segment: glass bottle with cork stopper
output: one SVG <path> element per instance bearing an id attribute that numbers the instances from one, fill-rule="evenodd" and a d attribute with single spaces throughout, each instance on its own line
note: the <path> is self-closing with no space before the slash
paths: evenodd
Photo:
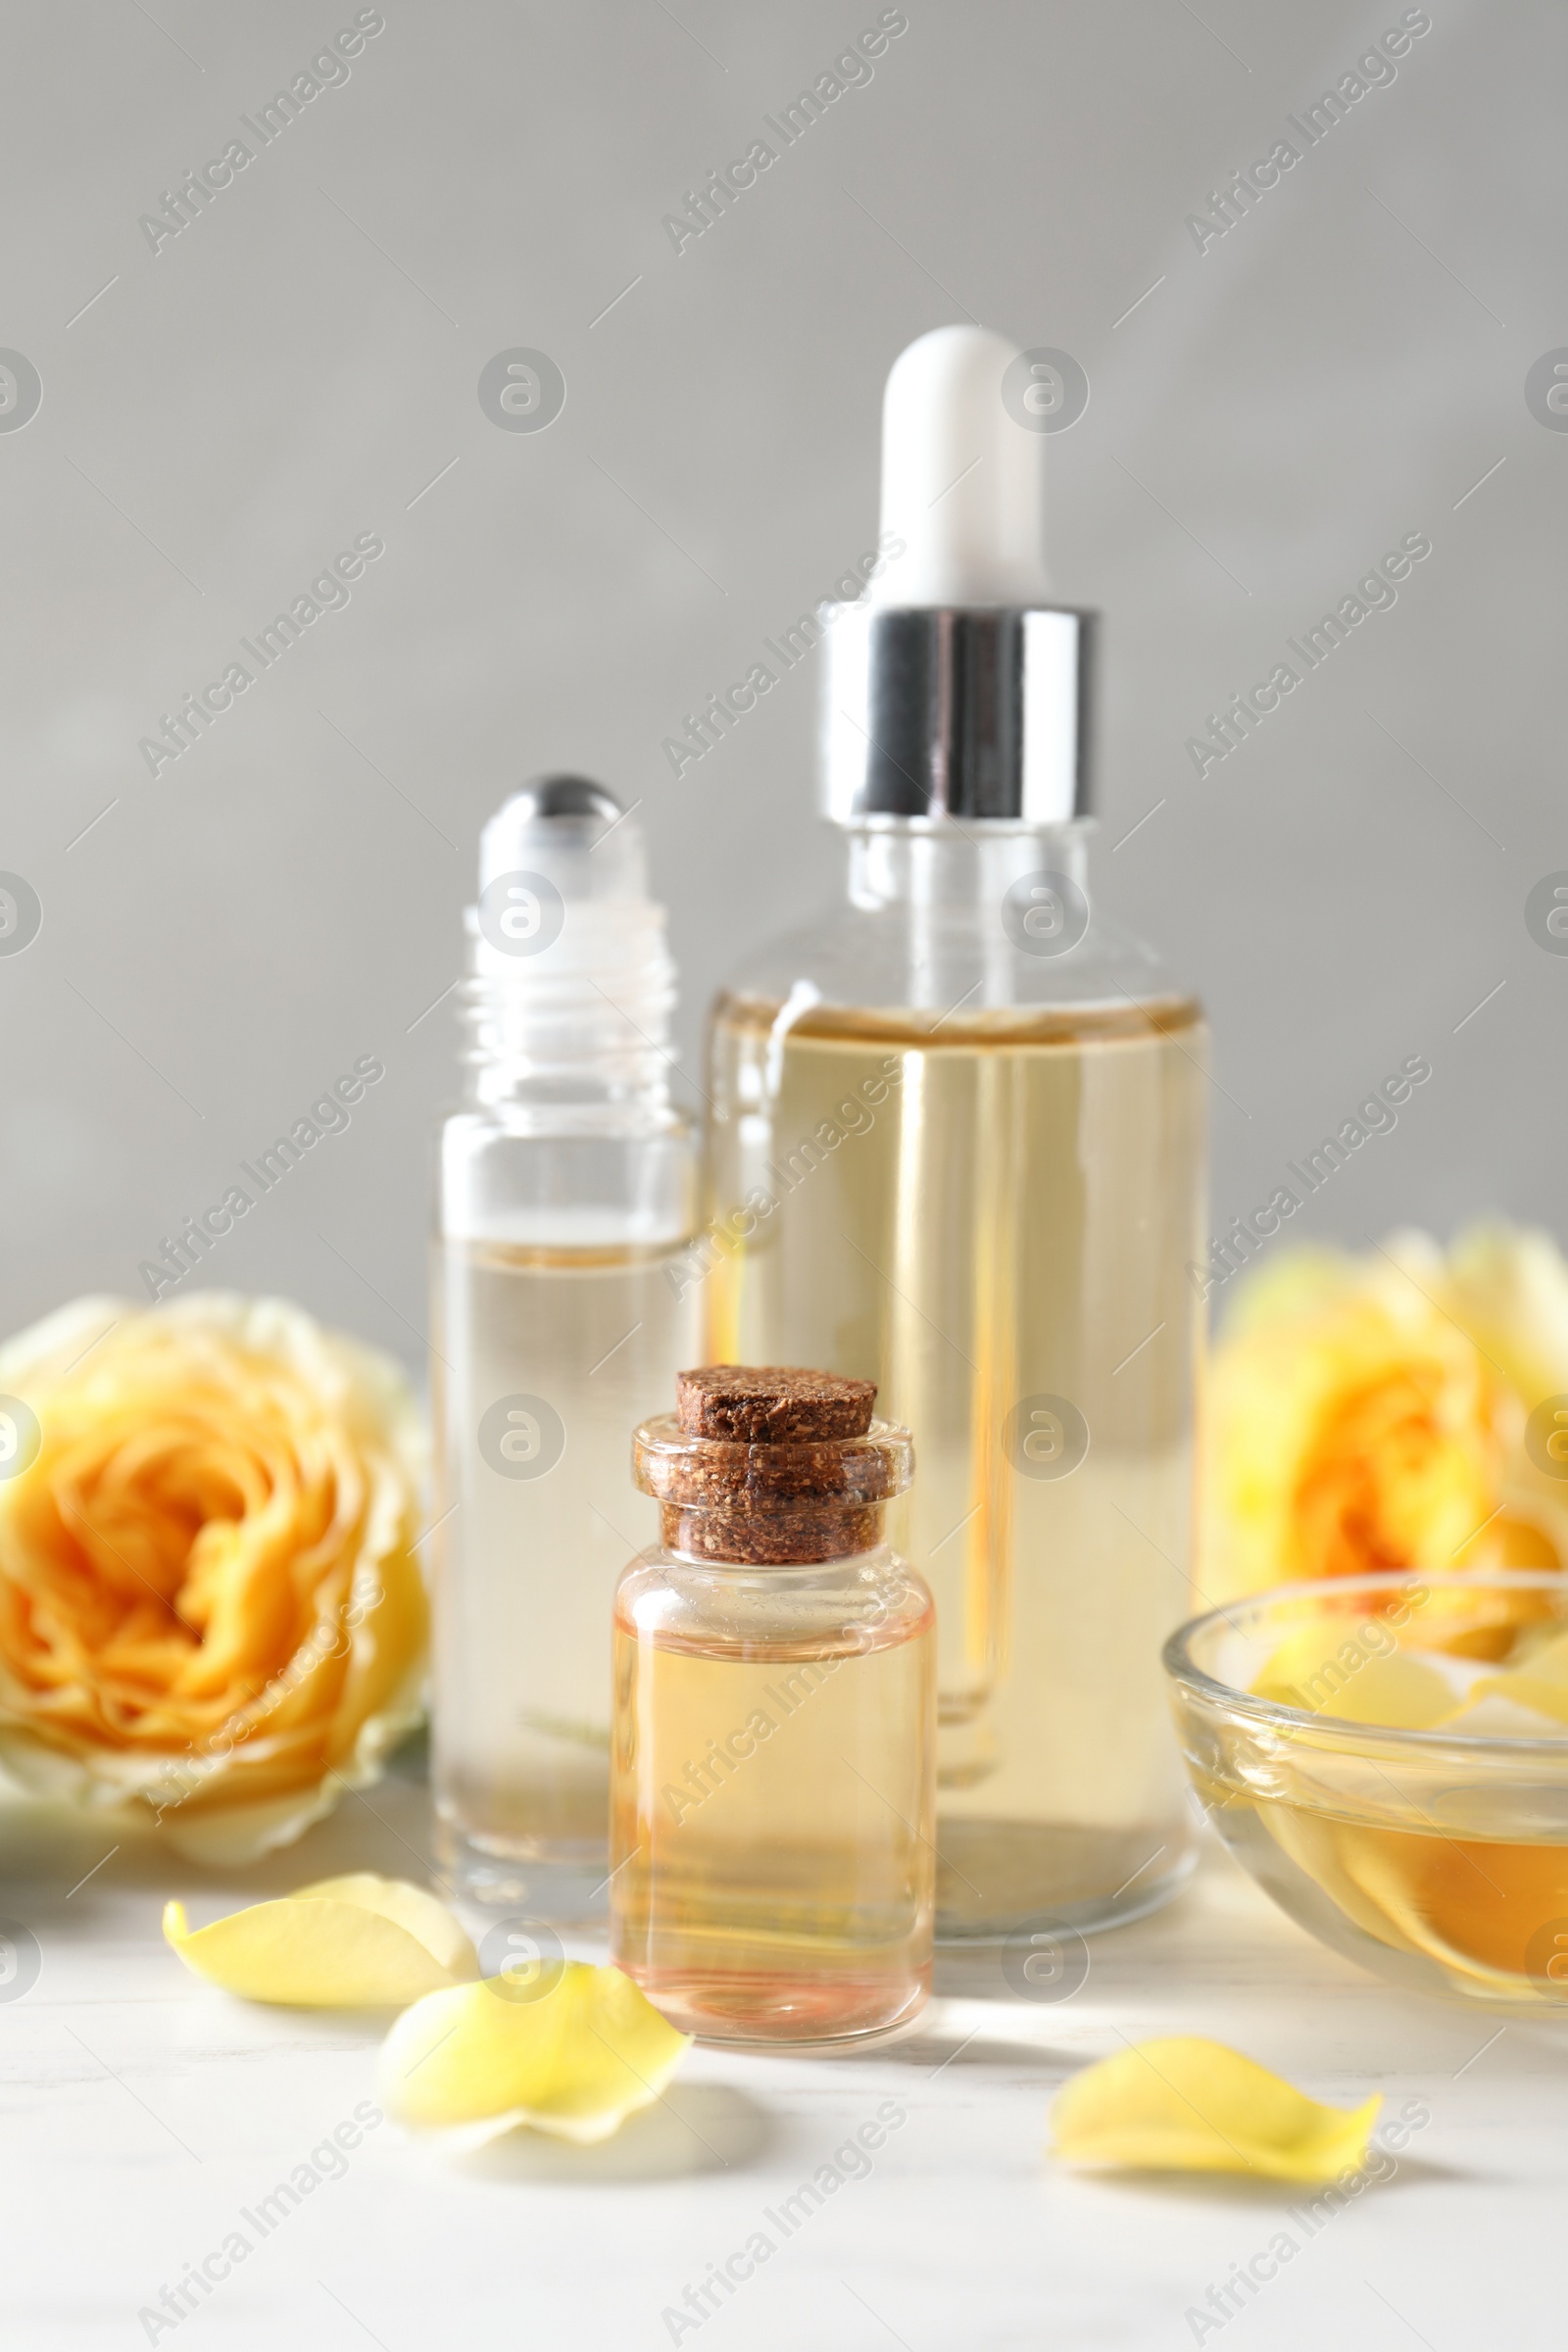
<path id="1" fill-rule="evenodd" d="M 674 2024 L 707 2039 L 799 2045 L 886 2034 L 916 2016 L 929 1994 L 934 1902 L 935 1609 L 927 1586 L 882 1540 L 883 1510 L 910 1482 L 913 1452 L 907 1431 L 872 1419 L 875 1384 L 804 1369 L 716 1365 L 679 1375 L 677 1413 L 644 1422 L 634 1440 L 634 1480 L 661 1507 L 663 1542 L 627 1565 L 614 1597 L 612 1955 Z"/>

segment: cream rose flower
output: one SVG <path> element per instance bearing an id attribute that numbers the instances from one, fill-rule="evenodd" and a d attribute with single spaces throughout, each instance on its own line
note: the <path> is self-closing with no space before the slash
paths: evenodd
<path id="1" fill-rule="evenodd" d="M 80 1299 L 0 1348 L 0 1765 L 28 1790 L 97 1806 L 145 1808 L 184 1851 L 233 1861 L 293 1839 L 350 1788 L 376 1779 L 389 1748 L 418 1718 L 427 1608 L 414 1548 L 424 1444 L 408 1383 L 390 1359 L 321 1328 L 290 1303 L 206 1292 L 149 1310 L 112 1299 Z"/>
<path id="2" fill-rule="evenodd" d="M 1489 1564 L 1558 1567 L 1568 1563 L 1568 1470 L 1526 1435 L 1535 1408 L 1568 1390 L 1568 1266 L 1549 1236 L 1486 1223 L 1461 1234 L 1446 1253 L 1421 1233 L 1402 1233 L 1366 1257 L 1305 1250 L 1278 1258 L 1247 1281 L 1212 1360 L 1206 1415 L 1202 1591 L 1214 1601 L 1298 1579 L 1406 1567 L 1432 1570 Z"/>

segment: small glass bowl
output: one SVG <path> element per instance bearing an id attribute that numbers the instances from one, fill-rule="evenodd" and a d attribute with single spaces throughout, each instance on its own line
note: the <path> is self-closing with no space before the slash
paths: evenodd
<path id="1" fill-rule="evenodd" d="M 1399 1987 L 1540 2011 L 1568 2008 L 1568 1721 L 1556 1737 L 1393 1727 L 1375 1719 L 1380 1692 L 1393 1690 L 1388 1659 L 1420 1690 L 1422 1664 L 1463 1685 L 1521 1665 L 1568 1629 L 1568 1578 L 1547 1571 L 1506 1570 L 1421 1574 L 1395 1572 L 1289 1586 L 1213 1610 L 1177 1630 L 1163 1650 L 1185 1760 L 1201 1802 L 1227 1845 L 1287 1914 L 1328 1945 Z M 1300 1707 L 1251 1690 L 1262 1681 L 1310 1700 Z M 1293 1680 L 1289 1660 L 1305 1657 L 1308 1688 Z"/>

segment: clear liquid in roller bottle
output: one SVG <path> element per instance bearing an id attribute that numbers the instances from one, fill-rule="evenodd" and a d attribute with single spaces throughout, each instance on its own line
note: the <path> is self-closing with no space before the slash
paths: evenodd
<path id="1" fill-rule="evenodd" d="M 606 1911 L 611 1724 L 611 1596 L 628 1550 L 655 1534 L 657 1515 L 628 1480 L 629 1432 L 667 1398 L 677 1368 L 696 1354 L 696 1301 L 676 1272 L 696 1215 L 696 1152 L 687 1118 L 669 1101 L 666 1040 L 674 987 L 662 908 L 649 899 L 636 823 L 601 786 L 554 776 L 513 797 L 486 830 L 462 1007 L 466 1029 L 465 1103 L 442 1127 L 432 1355 L 438 1468 L 434 1633 L 433 1774 L 443 1865 L 468 1898 L 553 1920 L 594 1920 Z"/>

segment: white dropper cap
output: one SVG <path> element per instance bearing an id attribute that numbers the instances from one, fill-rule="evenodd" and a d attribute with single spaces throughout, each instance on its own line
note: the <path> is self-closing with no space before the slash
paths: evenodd
<path id="1" fill-rule="evenodd" d="M 1004 404 L 1002 381 L 1020 355 L 1016 344 L 973 324 L 935 328 L 906 347 L 891 368 L 884 397 L 881 518 L 883 532 L 903 539 L 906 549 L 870 584 L 867 601 L 879 606 L 966 608 L 1046 603 L 1050 595 L 1043 553 L 1045 435 L 1021 426 Z"/>
<path id="2" fill-rule="evenodd" d="M 1090 732 L 1095 614 L 1053 600 L 1043 555 L 1045 414 L 1035 405 L 1056 371 L 1042 352 L 1028 357 L 1001 335 L 968 324 L 932 330 L 905 350 L 892 367 L 885 393 L 882 514 L 885 563 L 861 598 L 833 608 L 824 683 L 822 757 L 825 811 L 844 824 L 984 822 L 1044 826 L 1075 822 L 1091 811 Z"/>

